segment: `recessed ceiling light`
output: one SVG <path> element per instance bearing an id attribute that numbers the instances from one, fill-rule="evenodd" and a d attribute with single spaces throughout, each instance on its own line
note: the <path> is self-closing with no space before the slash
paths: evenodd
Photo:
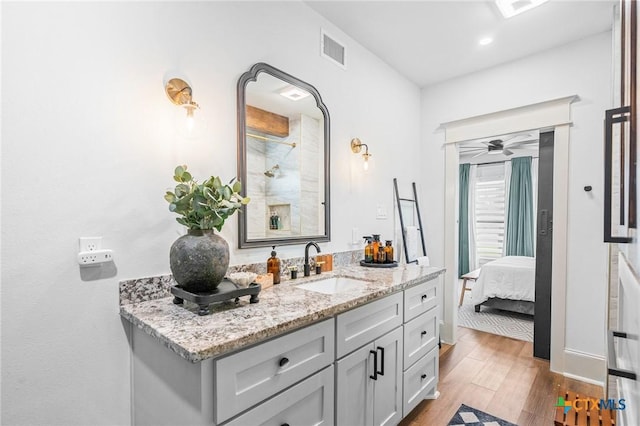
<path id="1" fill-rule="evenodd" d="M 310 96 L 310 93 L 304 90 L 299 88 L 292 85 L 289 85 L 279 91 L 279 94 L 291 100 L 296 101 Z"/>
<path id="2" fill-rule="evenodd" d="M 485 37 L 481 39 L 480 38 L 479 43 L 482 47 L 483 46 L 487 45 L 493 42 L 493 38 L 489 37 Z"/>
<path id="3" fill-rule="evenodd" d="M 495 0 L 497 6 L 502 14 L 505 18 L 509 18 L 519 14 L 536 7 L 548 1 L 549 0 Z"/>

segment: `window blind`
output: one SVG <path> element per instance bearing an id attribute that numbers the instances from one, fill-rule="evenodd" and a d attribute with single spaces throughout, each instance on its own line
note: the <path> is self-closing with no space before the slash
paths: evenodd
<path id="1" fill-rule="evenodd" d="M 476 256 L 480 267 L 488 262 L 502 257 L 505 232 L 505 176 L 503 163 L 479 165 L 475 183 L 475 210 Z"/>

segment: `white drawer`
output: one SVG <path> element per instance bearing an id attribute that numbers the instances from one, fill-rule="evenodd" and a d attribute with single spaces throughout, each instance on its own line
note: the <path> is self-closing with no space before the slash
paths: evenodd
<path id="1" fill-rule="evenodd" d="M 399 292 L 342 314 L 338 315 L 336 325 L 336 335 L 337 357 L 338 359 L 383 335 L 402 324 L 403 294 Z"/>
<path id="2" fill-rule="evenodd" d="M 330 319 L 258 345 L 215 361 L 215 419 L 218 424 L 264 400 L 332 363 L 334 358 L 335 339 L 334 328 L 334 320 Z"/>
<path id="3" fill-rule="evenodd" d="M 429 352 L 429 353 L 419 360 L 403 374 L 403 417 L 406 417 L 426 396 L 434 394 L 438 379 L 438 356 L 439 352 L 437 346 Z"/>
<path id="4" fill-rule="evenodd" d="M 429 310 L 437 305 L 438 287 L 439 279 L 437 278 L 407 289 L 404 292 L 404 322 L 407 322 L 421 314 Z"/>
<path id="5" fill-rule="evenodd" d="M 404 325 L 404 370 L 408 368 L 437 345 L 438 341 L 438 307 L 433 308 Z"/>
<path id="6" fill-rule="evenodd" d="M 316 425 L 321 426 L 329 426 L 334 424 L 334 368 L 331 366 L 310 377 L 271 399 L 259 405 L 229 422 L 225 426 L 245 426 L 249 425 L 262 426 L 281 426 L 285 425 L 296 426 Z"/>

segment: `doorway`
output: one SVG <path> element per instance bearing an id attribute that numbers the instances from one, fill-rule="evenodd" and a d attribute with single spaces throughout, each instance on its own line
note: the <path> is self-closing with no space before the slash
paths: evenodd
<path id="1" fill-rule="evenodd" d="M 468 298 L 461 294 L 458 318 L 460 326 L 532 342 L 535 356 L 546 359 L 550 358 L 552 241 L 553 193 L 553 131 L 541 132 L 535 131 L 493 136 L 459 143 L 460 183 L 459 194 L 466 194 L 460 199 L 459 254 L 459 272 L 465 284 L 470 276 L 478 285 L 472 287 Z M 507 222 L 510 222 L 511 238 L 507 238 Z M 516 174 L 512 177 L 512 167 L 517 161 Z M 461 293 L 467 285 L 460 285 Z"/>
<path id="2" fill-rule="evenodd" d="M 553 196 L 554 216 L 554 230 L 552 238 L 553 251 L 552 255 L 553 263 L 551 277 L 552 284 L 550 353 L 550 366 L 552 371 L 561 372 L 565 371 L 565 335 L 566 313 L 567 242 L 569 166 L 569 128 L 571 124 L 571 105 L 578 97 L 570 96 L 512 109 L 441 124 L 445 132 L 445 166 L 444 251 L 446 274 L 444 275 L 442 341 L 446 343 L 455 343 L 457 339 L 457 275 L 457 208 L 458 154 L 457 143 L 466 140 L 476 139 L 492 135 L 520 132 L 533 129 L 554 130 Z"/>

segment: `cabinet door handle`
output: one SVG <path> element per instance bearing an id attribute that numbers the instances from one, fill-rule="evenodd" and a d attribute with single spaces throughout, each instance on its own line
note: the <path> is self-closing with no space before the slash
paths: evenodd
<path id="1" fill-rule="evenodd" d="M 280 426 L 289 426 L 289 424 L 288 423 L 284 423 Z"/>
<path id="2" fill-rule="evenodd" d="M 377 374 L 384 376 L 384 348 L 382 347 L 377 347 L 376 352 L 379 350 L 380 352 L 381 350 L 381 366 L 380 371 L 377 371 Z"/>
<path id="3" fill-rule="evenodd" d="M 374 355 L 374 370 L 373 375 L 368 376 L 373 380 L 377 380 L 377 371 L 378 353 L 376 349 L 376 351 L 372 350 L 370 350 L 370 353 Z"/>
<path id="4" fill-rule="evenodd" d="M 423 302 L 427 299 L 427 295 L 425 294 L 421 296 L 421 302 Z"/>
<path id="5" fill-rule="evenodd" d="M 428 376 L 426 374 L 422 374 L 421 376 L 421 380 L 423 380 Z"/>
<path id="6" fill-rule="evenodd" d="M 614 184 L 612 180 L 612 170 L 614 166 L 613 151 L 614 142 L 622 143 L 622 141 L 614 141 L 614 128 L 616 124 L 624 126 L 624 122 L 631 121 L 631 110 L 630 105 L 618 108 L 612 109 L 605 111 L 605 171 L 604 198 L 605 202 L 604 211 L 604 242 L 629 243 L 633 240 L 627 232 L 619 236 L 614 234 L 612 227 L 612 222 L 618 225 L 623 225 L 627 224 L 629 217 L 625 217 L 625 198 L 626 187 L 631 187 L 624 181 L 625 177 L 623 173 L 620 177 L 621 181 L 617 186 L 621 187 L 620 204 L 617 213 L 612 205 L 612 195 L 614 188 Z"/>
<path id="7" fill-rule="evenodd" d="M 283 367 L 288 364 L 290 360 L 288 358 L 284 357 L 280 359 L 279 364 L 280 367 Z"/>
<path id="8" fill-rule="evenodd" d="M 423 336 L 427 334 L 427 331 L 423 330 L 421 333 L 421 336 Z"/>
<path id="9" fill-rule="evenodd" d="M 607 341 L 608 345 L 608 356 L 607 360 L 608 368 L 608 374 L 614 376 L 620 377 L 632 380 L 637 380 L 637 374 L 633 371 L 622 369 L 617 367 L 616 359 L 614 342 L 614 338 L 628 338 L 628 334 L 625 332 L 610 330 L 608 332 L 608 337 Z"/>

